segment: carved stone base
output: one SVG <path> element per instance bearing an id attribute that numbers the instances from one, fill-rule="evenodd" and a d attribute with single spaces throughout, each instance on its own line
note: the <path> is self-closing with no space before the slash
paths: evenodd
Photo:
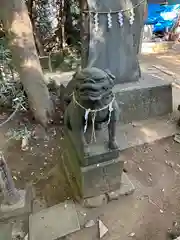
<path id="1" fill-rule="evenodd" d="M 19 191 L 20 198 L 18 202 L 14 204 L 10 205 L 2 203 L 0 207 L 0 211 L 4 213 L 4 212 L 8 212 L 12 211 L 22 208 L 26 207 L 25 206 L 25 200 L 26 192 L 23 190 L 19 190 L 18 193 Z"/>
<path id="2" fill-rule="evenodd" d="M 0 221 L 6 221 L 9 219 L 23 215 L 28 214 L 30 214 L 32 211 L 32 202 L 34 198 L 34 194 L 35 194 L 32 186 L 30 185 L 28 186 L 27 186 L 26 190 L 19 190 L 21 197 L 20 201 L 19 201 L 15 204 L 10 205 L 4 204 L 2 203 L 0 206 Z"/>
<path id="3" fill-rule="evenodd" d="M 120 188 L 121 180 L 121 176 L 123 168 L 124 163 L 119 157 L 118 159 L 114 159 L 106 162 L 92 165 L 86 167 L 82 167 L 80 168 L 80 172 L 82 183 L 81 185 L 82 189 L 83 198 L 98 196 L 100 195 Z"/>
<path id="4" fill-rule="evenodd" d="M 107 193 L 108 201 L 114 200 L 118 200 L 121 196 L 126 196 L 132 194 L 135 190 L 135 188 L 133 184 L 130 179 L 129 179 L 127 174 L 123 172 L 122 176 L 121 177 L 121 184 L 120 188 L 114 191 Z"/>
<path id="5" fill-rule="evenodd" d="M 135 190 L 135 188 L 133 184 L 128 177 L 126 173 L 123 172 L 121 178 L 121 184 L 120 188 L 110 192 L 108 192 L 105 194 L 93 197 L 87 198 L 83 200 L 83 206 L 89 208 L 96 208 L 108 203 L 108 202 L 113 200 L 117 200 L 122 196 L 126 196 L 132 194 Z"/>
<path id="6" fill-rule="evenodd" d="M 86 198 L 98 196 L 115 190 L 120 188 L 121 180 L 121 175 L 123 170 L 124 162 L 119 155 L 119 150 L 110 151 L 104 147 L 104 142 L 97 139 L 97 143 L 90 147 L 92 155 L 88 157 L 84 156 L 80 159 L 77 148 L 73 143 L 71 136 L 68 134 L 66 134 L 64 140 L 64 149 L 66 149 L 62 168 L 69 184 L 72 190 L 74 197 L 76 197 L 78 193 L 80 197 L 84 199 Z"/>

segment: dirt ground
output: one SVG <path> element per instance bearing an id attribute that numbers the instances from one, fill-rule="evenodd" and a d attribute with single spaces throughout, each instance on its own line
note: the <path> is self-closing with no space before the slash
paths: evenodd
<path id="1" fill-rule="evenodd" d="M 180 223 L 180 204 L 179 206 L 180 196 L 180 145 L 174 142 L 172 138 L 168 138 L 151 144 L 126 150 L 122 154 L 122 156 L 126 162 L 125 167 L 128 172 L 128 175 L 135 185 L 136 189 L 133 195 L 121 197 L 121 199 L 110 203 L 99 210 L 95 210 L 92 214 L 92 220 L 99 216 L 108 227 L 109 233 L 104 238 L 104 240 L 126 240 L 130 239 L 143 240 L 161 240 L 170 239 L 168 233 L 170 230 L 175 229 L 177 230 Z M 95 228 L 90 230 L 86 229 L 71 236 L 70 240 L 87 239 L 85 240 L 98 239 L 96 236 L 97 233 Z"/>
<path id="2" fill-rule="evenodd" d="M 136 190 L 132 196 L 128 196 L 107 205 L 100 210 L 96 210 L 95 216 L 100 213 L 103 220 L 109 229 L 109 234 L 103 239 L 112 240 L 125 240 L 131 238 L 138 240 L 162 240 L 167 239 L 167 231 L 173 227 L 178 228 L 180 220 L 180 145 L 172 140 L 174 138 L 169 138 L 150 144 L 126 150 L 122 152 L 122 156 L 126 162 L 125 167 L 129 176 L 135 184 Z M 69 189 L 66 180 L 61 173 L 62 155 L 64 149 L 62 149 L 63 133 L 61 125 L 51 127 L 46 135 L 41 127 L 34 124 L 30 124 L 28 120 L 21 116 L 17 115 L 14 119 L 2 127 L 0 133 L 0 150 L 3 151 L 5 157 L 12 172 L 13 177 L 18 188 L 24 188 L 27 182 L 32 182 L 36 190 L 36 196 L 48 206 L 51 206 L 72 196 L 72 192 Z M 152 64 L 160 64 L 166 67 L 170 70 L 180 74 L 180 58 L 173 51 L 167 54 L 141 57 L 141 61 L 147 68 L 151 68 Z M 33 132 L 33 137 L 29 142 L 27 151 L 22 151 L 21 146 L 21 140 L 8 140 L 7 132 L 11 129 L 16 129 L 26 126 Z M 95 240 L 96 238 L 92 229 L 87 229 L 68 237 L 73 240 L 78 239 Z M 0 116 L 0 122 L 3 122 L 8 116 L 4 114 Z M 173 81 L 170 76 L 168 76 L 169 81 Z M 59 116 L 59 122 L 63 120 Z M 131 233 L 135 234 L 129 235 Z"/>

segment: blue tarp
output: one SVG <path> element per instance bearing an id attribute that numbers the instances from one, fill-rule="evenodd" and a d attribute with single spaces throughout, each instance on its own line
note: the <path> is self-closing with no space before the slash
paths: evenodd
<path id="1" fill-rule="evenodd" d="M 180 10 L 180 4 L 172 5 L 168 5 L 152 4 L 148 4 L 148 16 L 145 22 L 145 24 L 149 25 L 153 25 L 153 32 L 155 33 L 160 31 L 164 32 L 166 29 L 170 30 L 176 22 L 178 17 L 178 13 Z"/>

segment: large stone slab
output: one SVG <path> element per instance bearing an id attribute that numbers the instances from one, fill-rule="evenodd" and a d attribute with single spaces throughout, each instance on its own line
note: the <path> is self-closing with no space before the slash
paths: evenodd
<path id="1" fill-rule="evenodd" d="M 29 215 L 32 211 L 32 204 L 33 200 L 35 197 L 35 193 L 33 188 L 31 184 L 28 184 L 25 191 L 24 190 L 20 190 L 20 191 L 22 195 L 22 199 L 17 204 L 9 205 L 3 205 L 2 203 L 0 210 L 0 220 L 1 222 L 10 220 L 11 219 L 24 215 Z"/>
<path id="2" fill-rule="evenodd" d="M 80 230 L 80 227 L 76 210 L 74 203 L 72 201 L 69 201 L 62 203 L 49 208 L 43 210 L 37 213 L 31 215 L 29 219 L 29 239 L 32 240 L 41 240 L 39 239 L 48 240 L 55 240 L 66 235 L 76 231 Z"/>
<path id="3" fill-rule="evenodd" d="M 143 120 L 154 117 L 161 116 L 165 115 L 172 112 L 172 87 L 170 82 L 164 81 L 149 74 L 143 74 L 142 78 L 138 82 L 134 83 L 124 84 L 119 84 L 115 86 L 114 91 L 118 103 L 121 110 L 120 117 L 120 123 L 127 123 L 131 122 L 135 120 Z"/>
<path id="4" fill-rule="evenodd" d="M 144 16 L 145 2 L 140 0 L 128 1 L 122 1 L 116 0 L 112 1 L 106 0 L 88 0 L 83 2 L 82 7 L 82 12 L 86 9 L 92 12 L 92 17 L 89 17 L 89 14 L 82 14 L 82 35 L 81 33 L 82 41 L 82 67 L 93 66 L 102 69 L 109 69 L 116 77 L 116 83 L 131 82 L 137 81 L 140 76 L 140 72 L 137 54 L 139 51 L 139 46 L 141 34 L 141 30 L 143 26 Z M 107 13 L 114 12 L 123 10 L 123 27 L 122 28 L 118 22 L 118 13 L 111 14 L 111 19 L 112 27 L 110 28 L 107 27 L 108 20 L 107 17 Z M 138 5 L 135 9 L 135 17 L 132 26 L 129 21 L 131 17 L 124 13 L 129 9 Z M 97 22 L 98 20 L 98 27 L 96 30 L 96 24 L 94 24 L 94 16 L 98 12 Z"/>
<path id="5" fill-rule="evenodd" d="M 12 224 L 8 223 L 10 224 L 2 224 L 1 222 L 0 227 L 0 240 L 11 240 L 12 238 Z"/>
<path id="6" fill-rule="evenodd" d="M 119 145 L 118 156 L 122 157 L 121 156 L 121 151 L 135 146 L 153 142 L 157 140 L 171 136 L 179 132 L 179 128 L 177 126 L 177 122 L 179 118 L 179 112 L 174 112 L 174 113 L 163 116 L 158 117 L 140 121 L 134 121 L 130 124 L 123 124 L 119 123 L 117 127 L 117 141 Z M 91 152 L 97 155 L 97 159 L 107 151 L 108 155 L 113 157 L 113 151 L 111 156 L 103 142 L 107 142 L 108 138 L 107 131 L 107 126 L 102 132 L 98 132 L 96 136 L 97 136 L 97 142 L 90 145 Z M 69 149 L 73 157 L 75 154 L 72 149 L 73 149 L 73 144 Z M 96 164 L 97 164 L 104 161 L 97 161 Z M 68 144 L 66 144 L 65 148 L 68 148 Z M 106 161 L 106 158 L 103 159 Z M 66 140 L 67 134 L 65 138 Z M 89 166 L 88 165 L 83 166 Z"/>

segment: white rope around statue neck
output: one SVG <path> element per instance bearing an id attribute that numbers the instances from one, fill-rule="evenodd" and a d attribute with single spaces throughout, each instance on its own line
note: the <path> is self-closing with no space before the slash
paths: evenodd
<path id="1" fill-rule="evenodd" d="M 95 123 L 96 113 L 106 109 L 108 108 L 109 110 L 109 116 L 108 120 L 107 125 L 109 125 L 111 119 L 111 115 L 113 110 L 113 103 L 115 99 L 115 97 L 113 94 L 113 98 L 110 103 L 99 109 L 87 109 L 83 106 L 76 100 L 74 92 L 73 91 L 73 95 L 72 93 L 74 103 L 78 105 L 81 108 L 85 110 L 85 116 L 84 114 L 85 122 L 84 129 L 84 133 L 86 133 L 88 125 L 88 119 L 89 113 L 92 113 L 92 126 L 91 143 L 94 142 L 92 141 L 96 142 L 95 125 Z"/>

